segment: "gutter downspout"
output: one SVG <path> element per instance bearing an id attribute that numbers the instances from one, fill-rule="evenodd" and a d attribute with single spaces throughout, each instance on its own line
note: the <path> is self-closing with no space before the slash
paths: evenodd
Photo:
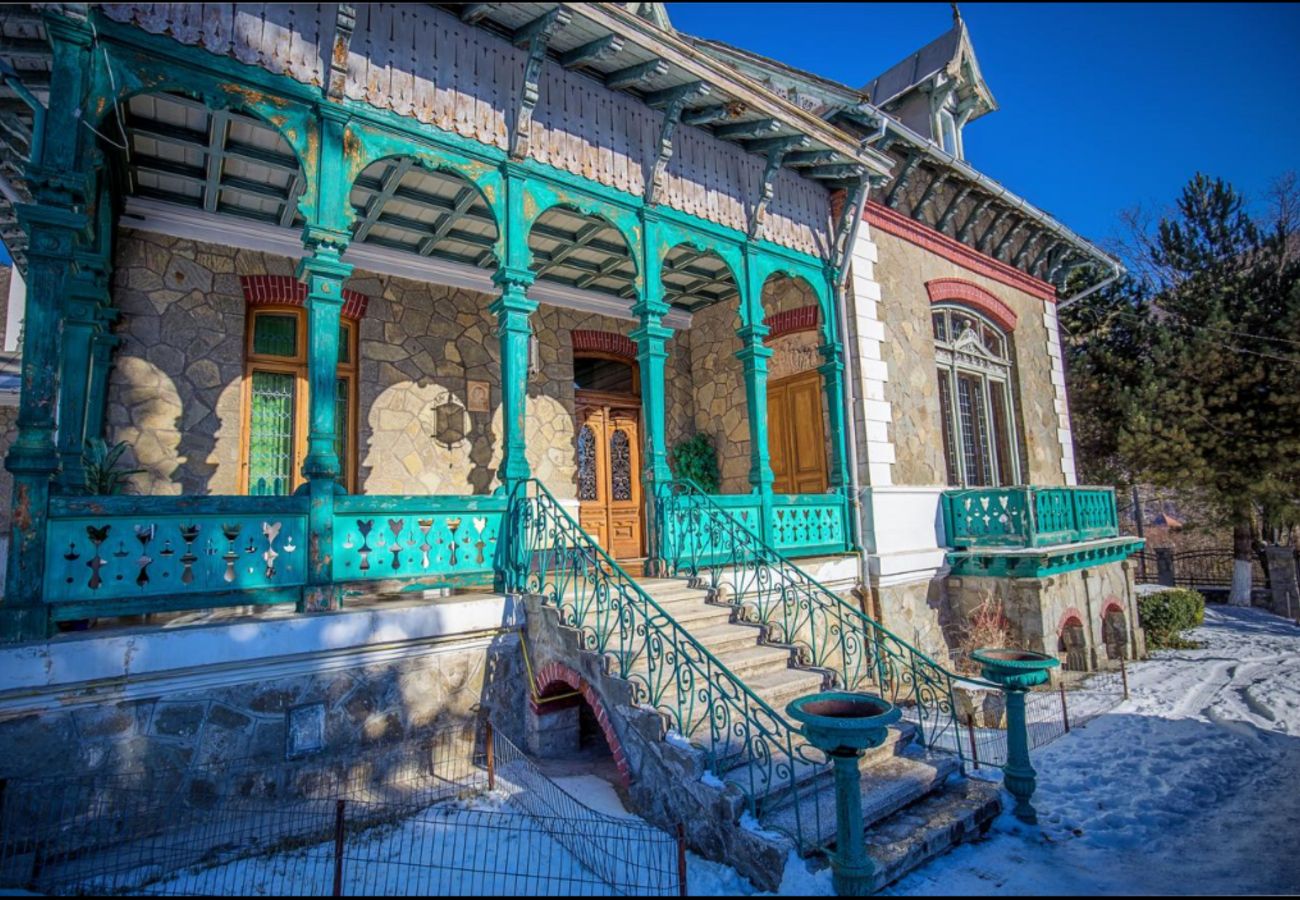
<path id="1" fill-rule="evenodd" d="M 842 394 L 845 418 L 849 434 L 846 442 L 849 462 L 851 521 L 853 543 L 858 549 L 858 579 L 860 588 L 865 591 L 869 588 L 869 570 L 863 538 L 863 517 L 857 439 L 858 426 L 856 413 L 857 407 L 851 390 L 844 390 Z M 845 349 L 846 358 L 851 358 L 846 370 L 852 373 L 851 348 L 845 289 L 850 265 L 849 261 L 863 220 L 870 192 L 870 181 L 865 179 L 860 199 L 852 212 L 854 218 L 846 237 L 844 252 L 844 261 L 835 286 L 837 310 L 840 321 L 840 339 Z"/>

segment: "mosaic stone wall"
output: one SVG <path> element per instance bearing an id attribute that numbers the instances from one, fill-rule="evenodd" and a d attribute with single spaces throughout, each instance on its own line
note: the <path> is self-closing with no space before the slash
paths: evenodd
<path id="1" fill-rule="evenodd" d="M 245 274 L 293 275 L 294 260 L 130 230 L 121 232 L 114 279 L 114 302 L 123 314 L 117 331 L 123 339 L 109 380 L 108 440 L 131 446 L 123 461 L 145 470 L 132 478 L 136 494 L 238 494 L 243 402 L 245 304 L 238 276 Z M 501 452 L 499 349 L 487 294 L 359 271 L 347 285 L 371 298 L 359 333 L 358 491 L 371 494 L 485 494 L 494 489 Z M 635 322 L 542 305 L 532 319 L 539 340 L 540 372 L 530 379 L 526 442 L 532 471 L 559 497 L 574 497 L 573 364 L 570 331 L 584 329 L 630 334 Z M 683 332 L 670 341 L 667 379 L 667 439 L 669 447 L 693 431 L 695 421 L 690 332 Z M 470 382 L 488 385 L 488 412 L 469 411 Z"/>

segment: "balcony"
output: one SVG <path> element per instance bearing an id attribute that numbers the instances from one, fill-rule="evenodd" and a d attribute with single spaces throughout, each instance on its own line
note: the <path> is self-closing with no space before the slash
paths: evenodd
<path id="1" fill-rule="evenodd" d="M 948 558 L 954 574 L 1035 577 L 1119 560 L 1141 548 L 1143 541 L 1120 536 L 1113 488 L 1090 486 L 1068 487 L 1021 486 L 1000 488 L 955 489 L 945 492 L 942 507 L 948 545 L 954 549 Z"/>

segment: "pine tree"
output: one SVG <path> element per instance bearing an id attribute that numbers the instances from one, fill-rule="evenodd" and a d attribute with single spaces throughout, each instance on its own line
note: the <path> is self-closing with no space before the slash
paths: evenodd
<path id="1" fill-rule="evenodd" d="M 1236 566 L 1231 602 L 1249 602 L 1253 525 L 1260 515 L 1273 527 L 1292 525 L 1300 511 L 1300 263 L 1293 252 L 1297 222 L 1285 211 L 1267 226 L 1252 219 L 1241 196 L 1226 182 L 1198 174 L 1185 186 L 1173 215 L 1162 218 L 1151 233 L 1138 233 L 1136 274 L 1061 313 L 1072 339 L 1069 350 L 1072 408 L 1087 473 L 1120 483 L 1148 481 L 1159 486 L 1201 488 L 1233 525 Z"/>

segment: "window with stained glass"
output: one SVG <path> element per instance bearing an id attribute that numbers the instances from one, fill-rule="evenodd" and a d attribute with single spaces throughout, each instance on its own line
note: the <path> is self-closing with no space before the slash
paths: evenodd
<path id="1" fill-rule="evenodd" d="M 245 491 L 255 495 L 283 495 L 291 493 L 302 480 L 301 471 L 307 449 L 307 312 L 300 308 L 250 309 L 245 372 L 248 397 L 244 432 L 246 468 Z M 355 418 L 354 399 L 356 379 L 355 322 L 344 322 L 340 327 L 339 363 L 335 397 L 336 425 L 335 449 L 340 462 L 339 484 L 351 490 L 355 467 L 353 463 Z"/>
<path id="2" fill-rule="evenodd" d="M 936 306 L 931 314 L 937 366 L 943 443 L 948 483 L 968 487 L 1016 484 L 1019 480 L 1018 443 L 1011 399 L 1012 367 L 1006 334 L 998 327 L 972 311 L 959 307 Z"/>

